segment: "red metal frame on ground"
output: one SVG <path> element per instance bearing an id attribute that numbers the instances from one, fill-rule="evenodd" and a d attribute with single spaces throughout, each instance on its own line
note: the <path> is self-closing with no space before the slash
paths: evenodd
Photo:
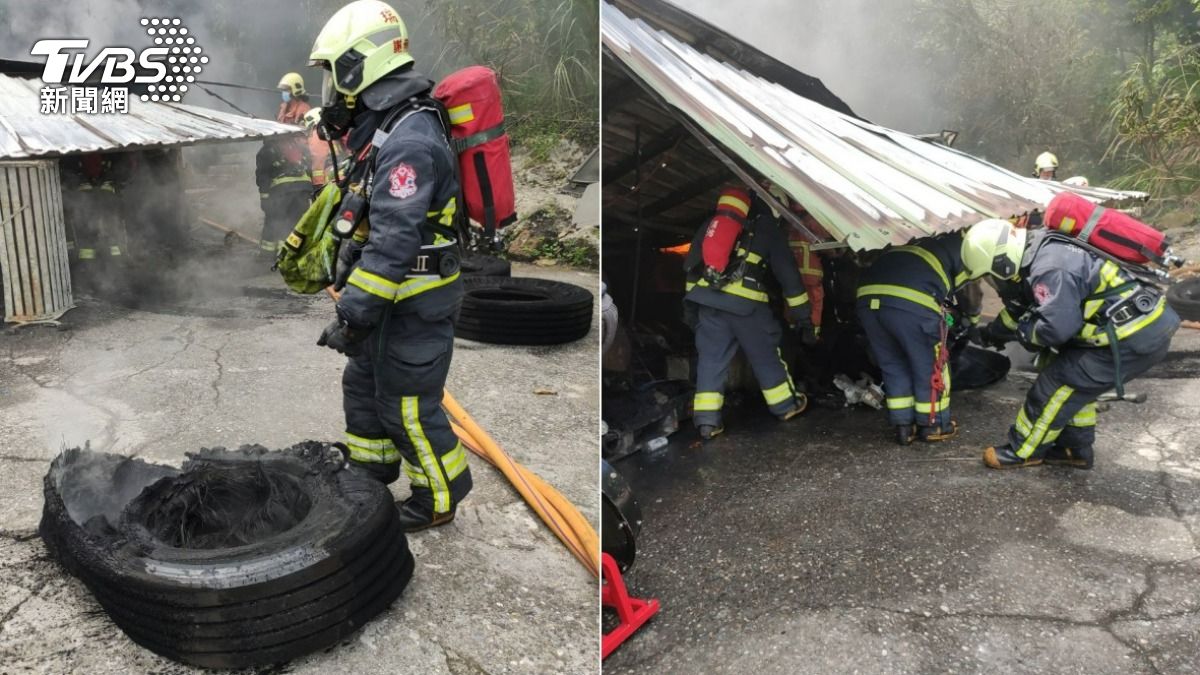
<path id="1" fill-rule="evenodd" d="M 619 625 L 613 630 L 604 634 L 602 641 L 602 659 L 605 658 L 659 611 L 660 605 L 657 599 L 644 600 L 630 597 L 628 593 L 616 561 L 608 553 L 603 553 L 601 562 L 603 575 L 602 598 L 603 606 L 615 609 L 620 620 Z"/>

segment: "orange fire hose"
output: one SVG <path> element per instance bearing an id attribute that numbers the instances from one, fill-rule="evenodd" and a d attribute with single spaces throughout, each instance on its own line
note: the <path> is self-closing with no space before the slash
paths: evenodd
<path id="1" fill-rule="evenodd" d="M 449 392 L 445 390 L 442 406 L 451 419 L 453 430 L 466 447 L 499 469 L 514 486 L 529 505 L 580 562 L 595 576 L 599 576 L 600 551 L 598 533 L 586 520 L 575 506 L 538 476 L 515 461 L 474 421 Z"/>

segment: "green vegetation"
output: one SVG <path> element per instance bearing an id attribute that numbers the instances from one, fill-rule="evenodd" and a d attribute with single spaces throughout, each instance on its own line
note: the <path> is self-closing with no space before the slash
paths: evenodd
<path id="1" fill-rule="evenodd" d="M 1035 2 L 980 0 L 915 0 L 909 27 L 917 37 L 916 46 L 936 69 L 946 73 L 944 100 L 949 108 L 948 125 L 961 131 L 970 151 L 1025 174 L 1031 172 L 1033 158 L 1043 150 L 1052 149 L 1062 162 L 1059 178 L 1085 174 L 1094 183 L 1143 190 L 1167 199 L 1165 209 L 1200 203 L 1200 13 L 1197 0 L 1042 0 Z"/>

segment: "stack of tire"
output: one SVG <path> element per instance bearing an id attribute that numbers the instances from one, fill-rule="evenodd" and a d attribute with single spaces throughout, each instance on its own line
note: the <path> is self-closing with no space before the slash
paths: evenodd
<path id="1" fill-rule="evenodd" d="M 206 668 L 241 668 L 277 664 L 340 642 L 388 607 L 408 584 L 415 567 L 390 494 L 384 485 L 333 457 L 328 445 L 308 442 L 277 453 L 252 445 L 235 451 L 207 450 L 191 456 L 182 470 L 79 449 L 66 451 L 54 461 L 45 479 L 45 506 L 39 531 L 52 556 L 83 581 L 109 616 L 133 641 L 169 659 Z"/>
<path id="2" fill-rule="evenodd" d="M 1200 321 L 1200 276 L 1178 280 L 1168 291 L 1168 302 L 1184 321 Z"/>
<path id="3" fill-rule="evenodd" d="M 454 330 L 457 337 L 487 343 L 513 345 L 555 345 L 579 340 L 589 333 L 593 319 L 593 294 L 586 289 L 576 285 L 544 279 L 511 277 L 511 264 L 499 258 L 470 252 L 463 259 L 464 299 Z"/>

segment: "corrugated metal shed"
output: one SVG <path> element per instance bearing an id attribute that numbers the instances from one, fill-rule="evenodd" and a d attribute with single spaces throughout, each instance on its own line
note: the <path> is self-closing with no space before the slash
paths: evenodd
<path id="1" fill-rule="evenodd" d="M 856 250 L 870 250 L 968 226 L 986 217 L 1007 218 L 1041 208 L 1064 186 L 1027 178 L 964 153 L 868 122 L 824 106 L 775 83 L 703 53 L 665 31 L 658 30 L 605 2 L 602 6 L 602 41 L 606 51 L 663 106 L 676 109 L 680 125 L 697 129 L 755 173 L 771 179 L 806 207 L 833 236 Z M 669 147 L 674 125 L 643 114 L 639 122 L 647 122 L 653 138 L 667 137 Z M 1099 201 L 1096 191 L 1077 190 Z M 654 171 L 667 169 L 664 161 Z M 606 118 L 605 136 L 611 131 Z"/>
<path id="2" fill-rule="evenodd" d="M 143 147 L 188 145 L 203 142 L 243 141 L 302 132 L 302 128 L 183 104 L 144 102 L 130 93 L 127 114 L 63 115 L 40 115 L 40 80 L 0 74 L 0 160 L 51 157 L 100 151 L 129 150 Z"/>

